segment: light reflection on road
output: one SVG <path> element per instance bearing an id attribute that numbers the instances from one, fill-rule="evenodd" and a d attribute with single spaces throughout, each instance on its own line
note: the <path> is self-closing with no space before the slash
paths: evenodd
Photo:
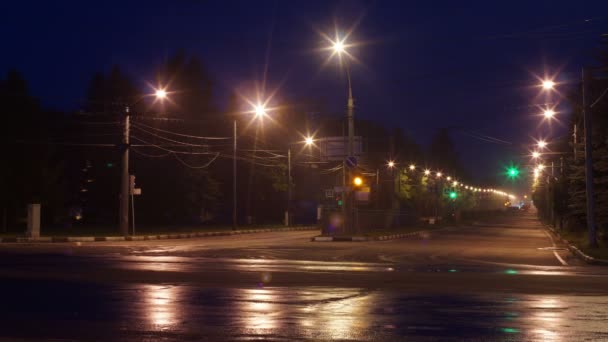
<path id="1" fill-rule="evenodd" d="M 228 331 L 223 338 L 234 339 L 252 339 L 278 336 L 316 340 L 364 340 L 427 337 L 474 338 L 479 336 L 491 339 L 513 338 L 517 340 L 556 341 L 580 340 L 586 337 L 608 336 L 608 326 L 602 324 L 608 316 L 608 297 L 539 295 L 498 296 L 453 295 L 411 295 L 391 292 L 385 293 L 367 289 L 315 287 L 299 288 L 266 287 L 204 290 L 188 286 L 169 286 L 141 285 L 144 308 L 148 322 L 158 331 L 172 331 L 176 333 L 196 334 L 203 326 L 206 331 Z M 215 301 L 211 304 L 201 303 L 197 298 Z"/>
<path id="2" fill-rule="evenodd" d="M 334 272 L 338 271 L 345 272 L 389 272 L 393 270 L 388 264 L 382 263 L 347 262 L 317 261 L 262 259 L 213 258 L 187 257 L 165 256 L 127 256 L 116 258 L 123 262 L 116 263 L 116 267 L 124 269 L 154 271 L 171 271 L 178 272 L 199 271 L 202 269 L 212 269 L 248 271 L 261 272 L 278 272 L 282 271 L 301 272 Z"/>
<path id="3" fill-rule="evenodd" d="M 144 294 L 144 301 L 148 315 L 148 320 L 153 327 L 154 330 L 164 330 L 172 328 L 178 320 L 179 305 L 176 302 L 179 288 L 174 286 L 154 285 L 144 285 L 142 293 Z"/>

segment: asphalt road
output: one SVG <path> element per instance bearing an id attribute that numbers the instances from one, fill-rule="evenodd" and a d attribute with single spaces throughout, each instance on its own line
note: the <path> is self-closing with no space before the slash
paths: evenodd
<path id="1" fill-rule="evenodd" d="M 552 239 L 534 218 L 530 214 L 497 218 L 471 225 L 438 230 L 423 237 L 379 242 L 310 242 L 313 231 L 268 233 L 183 240 L 49 244 L 0 244 L 0 323 L 0 340 L 124 340 L 128 341 L 269 340 L 519 340 L 557 341 L 608 340 L 608 268 L 581 263 Z"/>

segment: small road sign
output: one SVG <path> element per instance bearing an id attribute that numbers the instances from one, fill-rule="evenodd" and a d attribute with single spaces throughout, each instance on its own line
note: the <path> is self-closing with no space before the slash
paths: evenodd
<path id="1" fill-rule="evenodd" d="M 346 166 L 350 168 L 353 168 L 357 166 L 357 162 L 358 162 L 356 157 L 354 156 L 348 156 L 347 158 L 346 156 L 345 162 Z"/>

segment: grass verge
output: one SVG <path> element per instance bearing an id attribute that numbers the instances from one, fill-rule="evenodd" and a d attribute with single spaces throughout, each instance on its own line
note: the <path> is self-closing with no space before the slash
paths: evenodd
<path id="1" fill-rule="evenodd" d="M 598 248 L 590 248 L 588 241 L 588 234 L 585 232 L 560 232 L 561 236 L 579 249 L 586 254 L 593 257 L 597 259 L 608 260 L 608 246 L 607 242 L 602 240 L 598 241 Z"/>

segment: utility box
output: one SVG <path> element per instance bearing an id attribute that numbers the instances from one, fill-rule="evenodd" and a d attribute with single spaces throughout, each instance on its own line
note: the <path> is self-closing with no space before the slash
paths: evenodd
<path id="1" fill-rule="evenodd" d="M 27 237 L 32 238 L 40 238 L 40 219 L 41 205 L 37 203 L 33 204 L 29 204 L 28 207 L 27 230 Z"/>

